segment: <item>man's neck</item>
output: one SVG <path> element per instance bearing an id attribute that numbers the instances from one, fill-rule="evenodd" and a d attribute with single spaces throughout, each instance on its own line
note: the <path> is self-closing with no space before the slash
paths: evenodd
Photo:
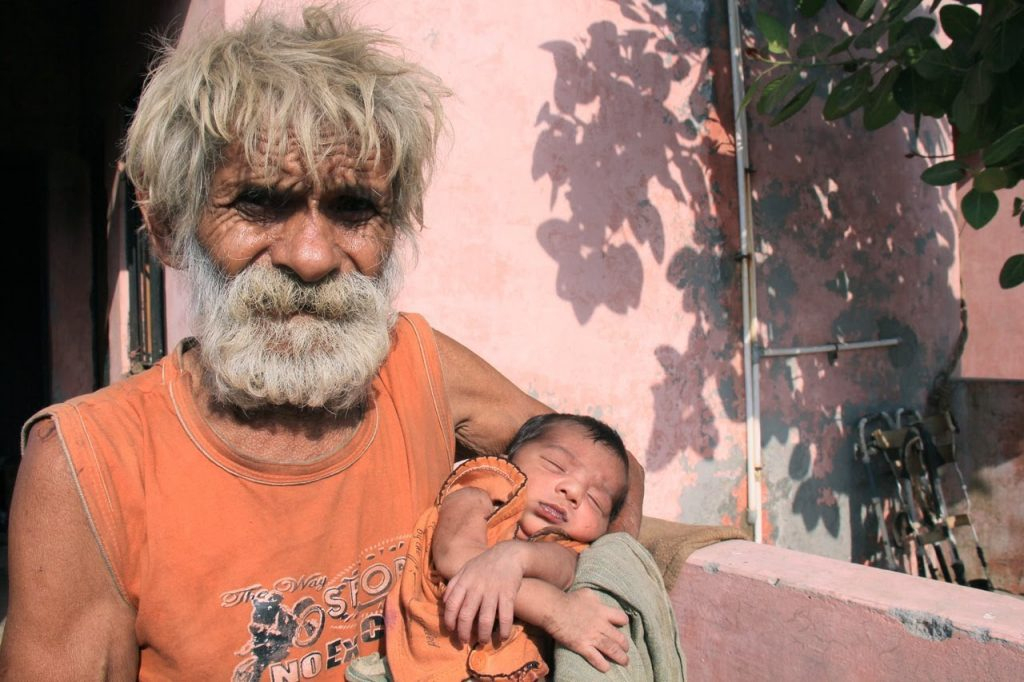
<path id="1" fill-rule="evenodd" d="M 200 415 L 217 435 L 238 455 L 254 461 L 281 464 L 312 463 L 330 456 L 349 442 L 361 423 L 365 412 L 363 405 L 336 413 L 322 408 L 301 408 L 290 406 L 276 406 L 246 411 L 216 402 L 203 379 L 203 370 L 195 350 L 184 355 L 184 367 L 192 376 L 192 394 Z"/>

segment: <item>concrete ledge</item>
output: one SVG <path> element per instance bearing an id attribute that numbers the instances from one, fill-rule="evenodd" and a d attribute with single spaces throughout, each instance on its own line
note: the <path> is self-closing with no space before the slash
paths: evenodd
<path id="1" fill-rule="evenodd" d="M 695 682 L 706 680 L 923 680 L 1024 680 L 1024 603 L 1021 599 L 743 541 L 728 541 L 699 550 L 690 557 L 671 593 L 687 663 L 689 679 Z"/>

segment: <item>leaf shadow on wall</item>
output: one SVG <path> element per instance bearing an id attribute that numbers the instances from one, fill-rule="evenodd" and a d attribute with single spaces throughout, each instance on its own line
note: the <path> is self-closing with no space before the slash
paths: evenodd
<path id="1" fill-rule="evenodd" d="M 909 115 L 875 132 L 864 132 L 859 113 L 830 122 L 822 121 L 821 108 L 827 92 L 820 87 L 806 109 L 779 127 L 770 127 L 765 116 L 750 114 L 750 131 L 755 199 L 753 209 L 759 252 L 766 256 L 758 268 L 758 310 L 766 345 L 777 348 L 897 338 L 899 347 L 840 353 L 833 363 L 822 353 L 761 361 L 761 427 L 768 498 L 780 519 L 784 510 L 799 518 L 805 531 L 840 538 L 847 527 L 852 560 L 870 562 L 879 556 L 878 529 L 865 470 L 852 457 L 858 421 L 867 414 L 907 407 L 924 411 L 934 378 L 949 360 L 959 332 L 959 295 L 952 287 L 957 261 L 955 208 L 941 193 L 917 179 L 927 162 L 905 156 L 909 150 L 938 157 L 952 152 L 941 130 L 926 123 L 916 135 Z M 800 24 L 800 35 L 845 35 L 849 18 L 836 8 Z M 797 14 L 792 4 L 777 0 L 765 9 L 786 20 Z"/>
<path id="2" fill-rule="evenodd" d="M 556 294 L 571 304 L 578 322 L 586 324 L 600 305 L 620 315 L 638 307 L 646 278 L 641 249 L 647 250 L 667 279 L 682 290 L 682 308 L 698 320 L 684 350 L 666 344 L 656 347 L 655 356 L 665 373 L 665 378 L 653 387 L 655 416 L 644 463 L 650 472 L 664 469 L 676 455 L 689 449 L 710 460 L 719 437 L 712 408 L 703 397 L 704 385 L 712 376 L 736 374 L 726 360 L 735 354 L 727 339 L 736 338 L 729 311 L 740 303 L 728 289 L 734 267 L 735 243 L 729 244 L 721 228 L 731 220 L 733 197 L 713 198 L 720 184 L 735 184 L 734 157 L 718 154 L 718 143 L 705 133 L 708 126 L 721 127 L 716 110 L 729 110 L 727 78 L 711 78 L 718 72 L 727 74 L 726 24 L 715 8 L 687 12 L 679 0 L 656 1 L 613 0 L 625 18 L 641 27 L 624 29 L 609 21 L 591 23 L 579 45 L 561 39 L 540 46 L 552 55 L 557 73 L 553 96 L 539 111 L 537 124 L 541 129 L 534 149 L 533 178 L 550 180 L 552 210 L 563 200 L 569 208 L 569 218 L 553 218 L 538 226 L 537 240 L 558 265 Z M 666 252 L 666 221 L 649 195 L 653 182 L 665 189 L 690 214 L 701 216 L 693 233 L 694 245 L 669 256 Z M 681 106 L 669 102 L 673 87 L 683 80 L 697 85 Z M 668 221 L 677 227 L 682 218 L 673 214 Z M 711 57 L 697 58 L 711 44 Z"/>

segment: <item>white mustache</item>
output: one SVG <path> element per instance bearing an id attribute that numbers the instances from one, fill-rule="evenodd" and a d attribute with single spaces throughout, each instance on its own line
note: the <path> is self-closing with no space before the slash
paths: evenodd
<path id="1" fill-rule="evenodd" d="M 396 317 L 391 302 L 402 275 L 395 256 L 391 257 L 377 278 L 358 274 L 340 274 L 309 284 L 274 266 L 250 266 L 229 280 L 219 271 L 195 238 L 188 248 L 188 274 L 192 289 L 192 319 L 204 368 L 203 380 L 216 401 L 245 409 L 284 405 L 345 410 L 364 401 L 373 378 L 390 350 L 390 330 Z"/>
<path id="2" fill-rule="evenodd" d="M 284 317 L 300 314 L 305 314 L 325 319 L 340 320 L 359 308 L 359 287 L 375 287 L 374 280 L 360 274 L 336 275 L 328 280 L 315 283 L 300 282 L 282 271 L 271 267 L 262 267 L 243 272 L 233 286 L 229 286 L 229 312 L 238 319 L 261 316 L 270 317 Z"/>

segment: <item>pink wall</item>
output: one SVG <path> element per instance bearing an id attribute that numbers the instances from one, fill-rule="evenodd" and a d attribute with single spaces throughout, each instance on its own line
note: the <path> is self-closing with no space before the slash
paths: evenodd
<path id="1" fill-rule="evenodd" d="M 1014 198 L 1022 195 L 1021 189 L 999 191 L 1000 211 L 996 218 L 981 230 L 975 230 L 961 220 L 961 250 L 963 262 L 961 274 L 970 317 L 969 325 L 971 331 L 965 351 L 961 376 L 972 379 L 1024 380 L 1024 353 L 1007 351 L 1020 348 L 1024 332 L 1024 316 L 1017 314 L 1024 306 L 1024 285 L 1008 290 L 1000 289 L 998 282 L 998 273 L 1006 259 L 1015 254 L 1024 253 L 1024 235 L 1017 218 L 1011 215 Z"/>
<path id="2" fill-rule="evenodd" d="M 671 593 L 686 659 L 688 680 L 867 680 L 984 680 L 993 682 L 1018 680 L 1024 665 L 1024 602 L 1016 598 L 931 581 L 741 541 L 731 541 L 701 549 L 689 558 Z"/>

